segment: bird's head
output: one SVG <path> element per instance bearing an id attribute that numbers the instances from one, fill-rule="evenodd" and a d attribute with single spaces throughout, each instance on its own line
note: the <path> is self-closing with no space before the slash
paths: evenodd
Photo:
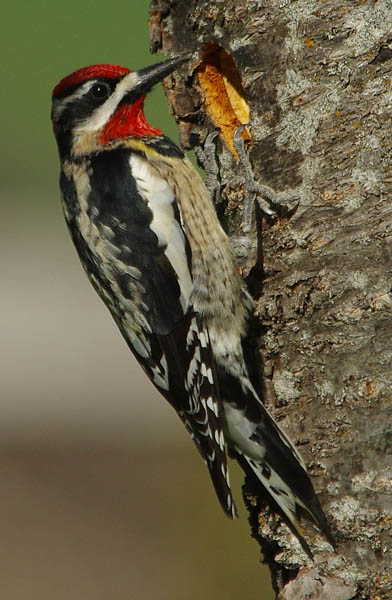
<path id="1" fill-rule="evenodd" d="M 143 103 L 146 95 L 154 85 L 162 80 L 188 59 L 188 55 L 171 59 L 137 71 L 131 72 L 128 68 L 109 64 L 94 65 L 82 68 L 61 80 L 55 87 L 52 94 L 52 123 L 61 156 L 73 155 L 74 157 L 102 150 L 106 145 L 125 138 L 161 135 L 161 131 L 150 126 L 146 121 L 143 110 Z"/>

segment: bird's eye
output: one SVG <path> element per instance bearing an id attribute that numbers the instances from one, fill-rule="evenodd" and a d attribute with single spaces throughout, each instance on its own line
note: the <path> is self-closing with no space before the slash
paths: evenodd
<path id="1" fill-rule="evenodd" d="M 104 83 L 97 83 L 92 86 L 90 90 L 90 93 L 92 97 L 98 100 L 103 100 L 108 98 L 111 92 L 110 86 L 108 84 Z"/>

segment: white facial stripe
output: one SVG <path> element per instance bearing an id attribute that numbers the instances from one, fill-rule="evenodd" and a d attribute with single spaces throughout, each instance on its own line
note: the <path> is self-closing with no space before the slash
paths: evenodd
<path id="1" fill-rule="evenodd" d="M 91 87 L 97 83 L 97 79 L 93 79 L 86 82 L 72 93 L 65 97 L 60 100 L 54 99 L 53 104 L 53 115 L 56 120 L 59 117 L 69 103 L 73 102 L 74 100 L 82 97 L 90 91 Z"/>
<path id="2" fill-rule="evenodd" d="M 100 131 L 104 126 L 115 111 L 124 96 L 136 86 L 140 78 L 137 72 L 131 72 L 122 78 L 117 85 L 114 91 L 106 101 L 99 107 L 84 121 L 74 128 L 75 137 L 81 134 L 91 134 Z M 94 84 L 98 81 L 87 82 Z"/>

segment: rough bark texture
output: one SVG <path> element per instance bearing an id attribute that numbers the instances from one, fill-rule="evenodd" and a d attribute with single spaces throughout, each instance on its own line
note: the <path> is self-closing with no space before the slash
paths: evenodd
<path id="1" fill-rule="evenodd" d="M 262 274 L 262 292 L 258 300 L 256 314 L 262 326 L 261 352 L 267 403 L 272 413 L 300 447 L 337 541 L 336 553 L 308 526 L 305 531 L 314 551 L 314 562 L 307 559 L 286 527 L 273 517 L 265 505 L 259 506 L 247 496 L 251 524 L 270 566 L 279 599 L 392 599 L 392 462 L 391 457 L 392 397 L 392 201 L 392 3 L 387 0 L 362 1 L 266 0 L 154 0 L 151 11 L 152 50 L 173 55 L 192 51 L 191 69 L 177 73 L 167 94 L 179 123 L 183 147 L 194 147 L 214 184 L 218 210 L 230 234 L 240 235 L 242 197 L 250 190 L 243 163 L 237 161 L 225 143 L 216 139 L 216 160 L 211 162 L 211 142 L 203 149 L 207 135 L 216 128 L 208 111 L 196 72 L 202 48 L 223 48 L 235 61 L 249 106 L 252 140 L 248 150 L 256 181 L 298 201 L 298 207 L 277 218 L 262 221 L 262 266 L 253 276 Z M 248 273 L 255 261 L 254 251 L 245 259 L 244 272 Z M 257 233 L 249 232 L 254 246 Z"/>

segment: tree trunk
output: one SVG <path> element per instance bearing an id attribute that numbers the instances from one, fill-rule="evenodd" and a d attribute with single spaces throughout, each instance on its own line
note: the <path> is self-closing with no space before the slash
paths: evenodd
<path id="1" fill-rule="evenodd" d="M 305 0 L 153 0 L 151 14 L 152 50 L 174 55 L 192 51 L 191 65 L 175 75 L 167 95 L 180 126 L 180 137 L 183 148 L 195 147 L 226 230 L 247 250 L 240 265 L 257 299 L 256 314 L 263 335 L 258 338 L 265 389 L 265 404 L 299 447 L 336 539 L 336 553 L 311 527 L 304 524 L 314 555 L 314 562 L 307 558 L 286 526 L 267 508 L 245 494 L 252 528 L 272 572 L 273 583 L 280 600 L 316 599 L 320 600 L 381 599 L 392 598 L 392 463 L 391 459 L 392 397 L 392 224 L 392 119 L 392 3 L 388 0 L 309 1 Z M 246 194 L 255 194 L 254 183 L 271 186 L 279 197 L 293 200 L 282 205 L 278 218 L 265 218 L 250 231 L 243 229 L 242 200 Z M 242 134 L 256 181 L 251 185 L 245 160 L 237 155 L 241 144 L 233 144 L 233 135 L 242 122 L 251 124 Z M 216 139 L 207 136 L 216 129 L 221 133 Z"/>

